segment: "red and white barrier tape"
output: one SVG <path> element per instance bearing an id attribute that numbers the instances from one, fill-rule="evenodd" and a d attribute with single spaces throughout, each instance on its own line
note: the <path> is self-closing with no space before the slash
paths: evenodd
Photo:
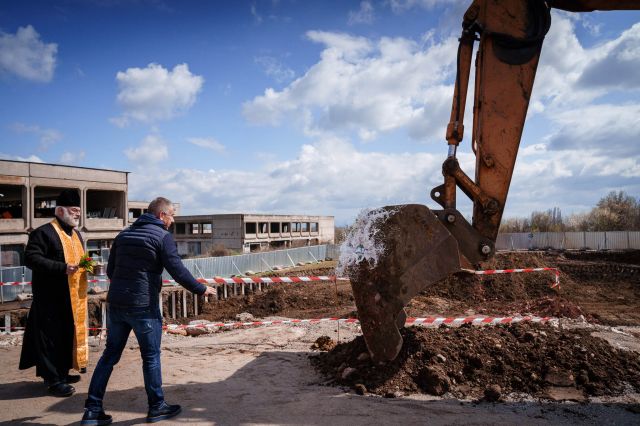
<path id="1" fill-rule="evenodd" d="M 262 277 L 255 276 L 251 277 L 239 277 L 225 278 L 221 277 L 207 278 L 198 278 L 197 281 L 208 284 L 223 284 L 276 283 L 288 283 L 309 282 L 343 280 L 348 280 L 348 278 L 341 278 L 333 276 L 301 276 L 279 277 Z M 0 286 L 32 285 L 32 282 L 19 282 L 0 282 Z M 89 283 L 108 282 L 111 280 L 105 279 L 94 279 L 86 281 Z M 176 284 L 176 280 L 162 280 L 163 284 Z"/>
<path id="2" fill-rule="evenodd" d="M 515 269 L 493 270 L 482 270 L 478 271 L 463 269 L 463 271 L 478 275 L 506 274 L 515 273 L 541 272 L 544 271 L 553 271 L 555 275 L 555 283 L 551 286 L 552 288 L 560 286 L 560 271 L 558 268 L 546 267 L 542 267 L 540 268 L 527 268 Z"/>
<path id="3" fill-rule="evenodd" d="M 557 318 L 549 317 L 523 316 L 509 317 L 497 317 L 472 316 L 468 317 L 439 317 L 407 318 L 405 326 L 416 325 L 426 327 L 437 327 L 444 324 L 445 325 L 457 326 L 467 324 L 482 326 L 487 325 L 513 324 L 521 322 L 543 323 L 555 320 Z M 359 323 L 359 320 L 355 318 L 344 318 L 330 317 L 332 318 L 310 319 L 298 319 L 244 322 L 213 323 L 190 325 L 174 325 L 164 326 L 163 329 L 209 328 L 225 328 L 248 327 L 279 325 L 314 324 L 325 322 L 352 323 Z M 21 330 L 25 327 L 10 327 L 14 330 Z M 87 328 L 90 330 L 105 330 L 102 328 Z M 0 327 L 1 330 L 7 327 Z"/>
<path id="4" fill-rule="evenodd" d="M 345 281 L 349 279 L 333 276 L 301 276 L 279 277 L 266 277 L 252 276 L 250 277 L 237 277 L 225 278 L 221 277 L 207 278 L 198 278 L 197 280 L 204 284 L 236 284 L 267 283 L 292 283 L 305 282 L 334 281 L 336 280 Z M 482 270 L 478 271 L 463 269 L 463 271 L 478 275 L 486 275 L 550 271 L 555 271 L 555 283 L 551 287 L 559 287 L 559 281 L 560 271 L 556 268 L 544 267 L 540 268 L 506 269 L 502 270 Z M 17 282 L 0 282 L 0 286 L 4 286 L 31 285 L 31 282 Z M 108 282 L 111 280 L 105 279 L 88 280 L 88 283 Z M 177 284 L 175 280 L 162 280 L 162 284 Z"/>

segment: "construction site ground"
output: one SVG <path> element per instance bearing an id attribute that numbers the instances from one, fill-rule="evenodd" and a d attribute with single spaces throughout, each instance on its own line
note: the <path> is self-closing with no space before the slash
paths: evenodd
<path id="1" fill-rule="evenodd" d="M 482 268 L 558 267 L 561 271 L 559 290 L 550 287 L 554 281 L 552 272 L 480 276 L 461 274 L 435 284 L 412 301 L 407 309 L 409 316 L 504 316 L 533 315 L 560 318 L 549 324 L 520 323 L 512 326 L 404 328 L 405 344 L 398 359 L 382 367 L 369 361 L 357 324 L 323 323 L 226 329 L 193 337 L 171 334 L 163 336 L 162 357 L 165 392 L 169 402 L 182 404 L 184 411 L 174 422 L 209 424 L 640 424 L 640 252 L 587 252 L 522 252 L 500 253 Z M 357 317 L 348 281 L 272 284 L 264 292 L 202 304 L 199 317 L 172 321 L 186 324 L 195 319 L 218 322 L 252 319 Z M 17 371 L 21 338 L 19 334 L 0 336 L 0 421 L 18 424 L 71 424 L 79 422 L 90 375 L 104 346 L 104 340 L 92 336 L 89 372 L 76 387 L 79 392 L 67 399 L 52 398 L 35 376 L 34 370 Z M 146 399 L 137 344 L 132 338 L 111 378 L 105 402 L 106 409 L 119 424 L 145 423 Z M 333 263 L 326 263 L 285 271 L 279 275 L 332 275 Z"/>

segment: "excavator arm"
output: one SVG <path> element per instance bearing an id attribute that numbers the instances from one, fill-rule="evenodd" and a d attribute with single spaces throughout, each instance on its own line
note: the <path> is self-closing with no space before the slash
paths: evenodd
<path id="1" fill-rule="evenodd" d="M 494 256 L 496 240 L 509 189 L 544 39 L 551 25 L 550 8 L 581 12 L 597 10 L 640 9 L 640 0 L 474 0 L 464 15 L 457 57 L 457 71 L 450 120 L 446 132 L 448 155 L 442 166 L 444 182 L 431 190 L 431 198 L 441 206 L 442 210 L 430 210 L 424 206 L 414 205 L 390 206 L 374 211 L 357 221 L 352 232 L 361 239 L 353 239 L 354 255 L 347 258 L 346 271 L 350 277 L 364 337 L 373 360 L 381 362 L 393 360 L 401 350 L 402 340 L 398 328 L 405 324 L 404 306 L 423 289 L 449 275 L 469 268 Z M 473 98 L 473 123 L 470 141 L 476 160 L 473 179 L 462 170 L 456 157 L 457 149 L 464 136 L 464 115 L 473 57 L 474 44 L 479 44 L 475 61 L 475 84 Z M 473 216 L 470 224 L 457 209 L 456 194 L 458 187 L 473 203 Z"/>

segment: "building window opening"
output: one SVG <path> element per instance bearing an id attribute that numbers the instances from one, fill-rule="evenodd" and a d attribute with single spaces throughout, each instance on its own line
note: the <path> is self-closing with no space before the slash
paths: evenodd
<path id="1" fill-rule="evenodd" d="M 121 218 L 123 209 L 124 192 L 120 191 L 98 190 L 88 190 L 86 197 L 86 218 L 103 219 L 110 219 Z"/>
<path id="2" fill-rule="evenodd" d="M 286 242 L 284 241 L 278 240 L 280 241 L 272 241 L 269 243 L 269 247 L 272 248 L 277 249 L 281 249 L 286 247 Z"/>
<path id="3" fill-rule="evenodd" d="M 210 223 L 203 223 L 202 226 L 202 233 L 205 234 L 211 234 L 212 232 L 212 224 Z"/>
<path id="4" fill-rule="evenodd" d="M 191 234 L 199 234 L 200 232 L 200 224 L 196 223 L 192 223 L 191 226 Z"/>
<path id="5" fill-rule="evenodd" d="M 87 248 L 87 254 L 95 260 L 99 262 L 103 262 L 105 263 L 109 260 L 102 257 L 105 249 L 110 249 L 112 240 L 88 240 L 86 244 Z"/>
<path id="6" fill-rule="evenodd" d="M 131 208 L 133 209 L 129 209 L 128 216 L 129 220 L 133 220 L 139 218 L 146 210 L 141 209 L 137 208 Z"/>
<path id="7" fill-rule="evenodd" d="M 282 233 L 289 233 L 290 231 L 290 224 L 288 223 L 281 223 L 282 231 Z"/>
<path id="8" fill-rule="evenodd" d="M 5 219 L 18 219 L 24 217 L 23 210 L 24 205 L 23 201 L 26 197 L 26 187 L 15 185 L 0 185 L 0 220 Z"/>
<path id="9" fill-rule="evenodd" d="M 292 222 L 291 225 L 291 231 L 294 232 L 301 232 L 301 223 L 299 222 Z"/>
<path id="10" fill-rule="evenodd" d="M 43 186 L 34 188 L 34 218 L 51 218 L 55 217 L 56 200 L 60 193 L 67 188 L 57 187 L 46 187 Z"/>
<path id="11" fill-rule="evenodd" d="M 266 222 L 260 222 L 258 226 L 259 232 L 260 233 L 266 234 L 268 231 L 268 223 Z"/>
<path id="12" fill-rule="evenodd" d="M 310 231 L 313 232 L 318 232 L 318 224 L 317 222 L 313 222 L 311 223 L 310 224 Z"/>
<path id="13" fill-rule="evenodd" d="M 280 232 L 280 223 L 278 222 L 272 222 L 269 224 L 270 228 L 270 233 L 274 234 Z"/>
<path id="14" fill-rule="evenodd" d="M 309 223 L 305 222 L 301 223 L 301 231 L 304 232 L 308 232 L 309 228 Z"/>
<path id="15" fill-rule="evenodd" d="M 175 223 L 175 234 L 183 235 L 186 234 L 186 224 L 184 223 Z"/>
<path id="16" fill-rule="evenodd" d="M 18 267 L 23 265 L 24 259 L 24 250 L 25 246 L 21 244 L 8 244 L 0 246 L 0 267 Z M 7 279 L 6 275 L 4 279 Z"/>
<path id="17" fill-rule="evenodd" d="M 250 223 L 245 223 L 245 234 L 256 234 L 257 228 L 257 224 L 253 222 L 248 222 Z"/>

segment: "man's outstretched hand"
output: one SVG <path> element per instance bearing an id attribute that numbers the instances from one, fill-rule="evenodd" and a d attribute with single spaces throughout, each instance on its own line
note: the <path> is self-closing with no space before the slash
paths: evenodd
<path id="1" fill-rule="evenodd" d="M 217 294 L 217 289 L 214 287 L 207 286 L 206 289 L 206 291 L 201 295 L 205 296 L 212 295 L 212 296 Z"/>

